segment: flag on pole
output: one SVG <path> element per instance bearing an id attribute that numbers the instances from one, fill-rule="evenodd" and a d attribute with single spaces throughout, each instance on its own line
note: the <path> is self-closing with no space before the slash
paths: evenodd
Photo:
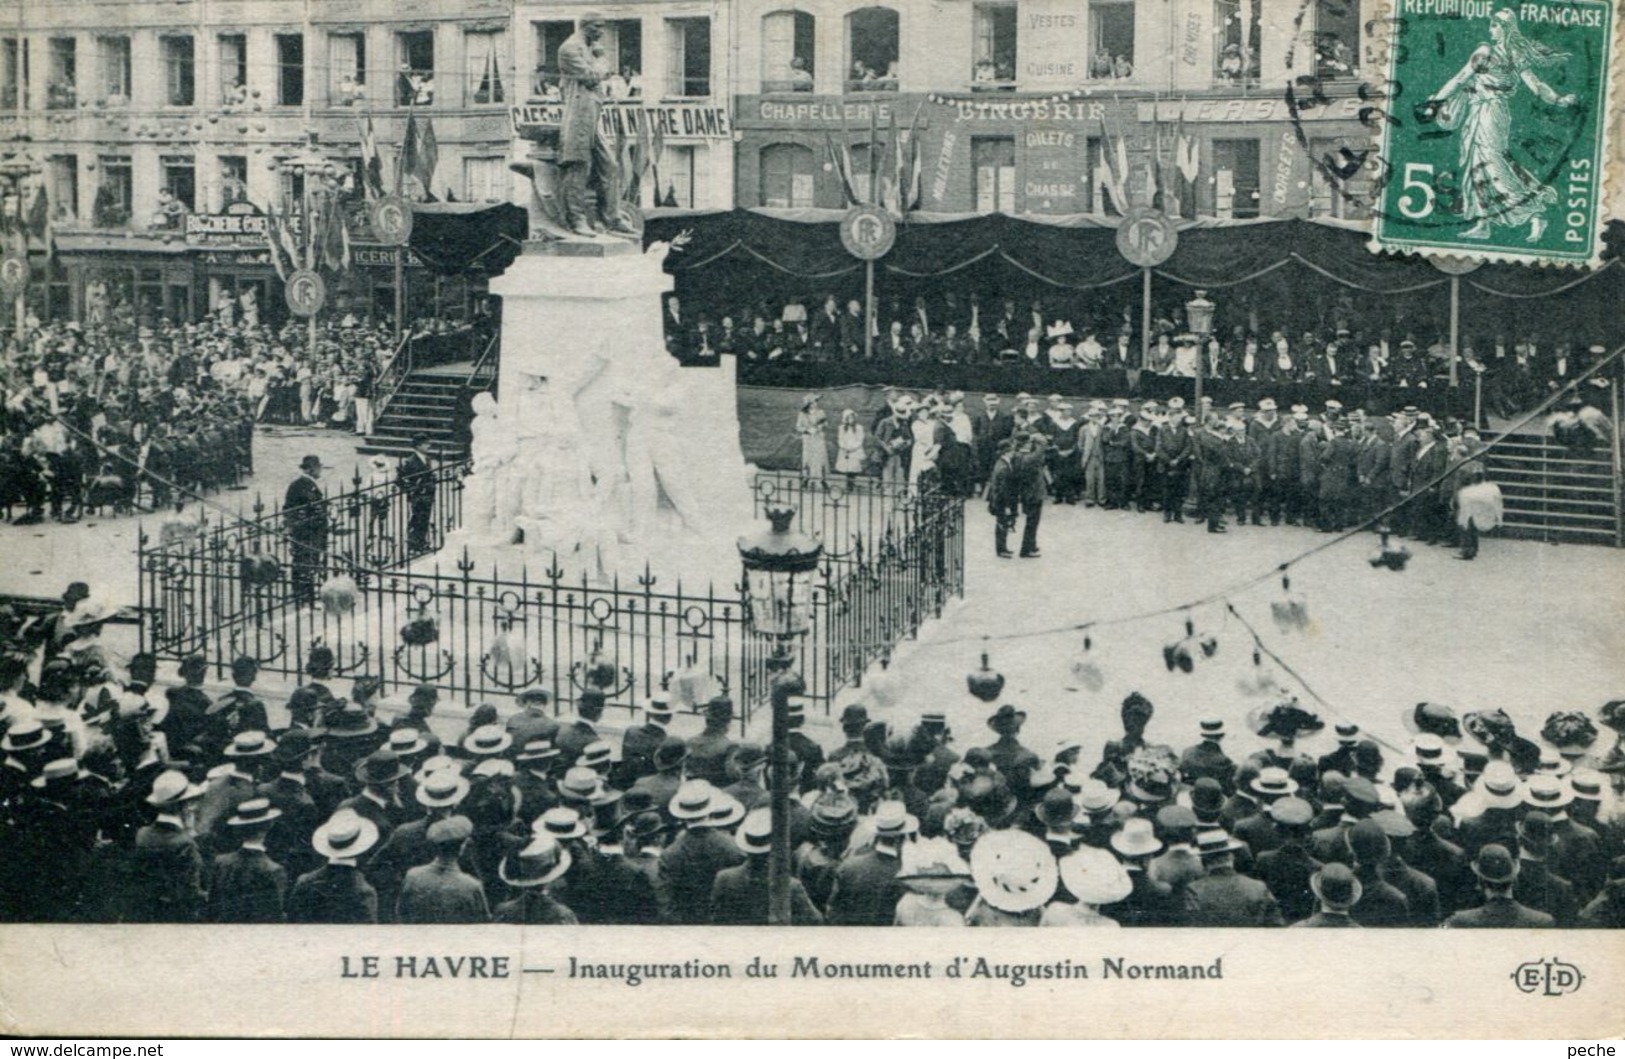
<path id="1" fill-rule="evenodd" d="M 1183 109 L 1182 105 L 1180 122 L 1176 124 L 1175 137 L 1175 164 L 1179 177 L 1179 197 L 1184 211 L 1182 215 L 1194 218 L 1197 199 L 1197 183 L 1200 172 L 1199 146 L 1196 138 L 1183 129 L 1182 117 Z"/>
<path id="2" fill-rule="evenodd" d="M 429 200 L 433 202 L 432 182 L 438 161 L 438 145 L 431 118 L 424 121 L 419 144 L 419 176 Z"/>
<path id="3" fill-rule="evenodd" d="M 1125 214 L 1127 207 L 1126 188 L 1128 165 L 1126 146 L 1120 132 L 1115 137 L 1103 116 L 1101 122 L 1101 156 L 1106 172 L 1103 180 L 1109 203 L 1103 203 L 1102 213 L 1107 213 L 1106 206 L 1119 215 Z"/>
<path id="4" fill-rule="evenodd" d="M 399 163 L 396 172 L 396 194 L 402 194 L 404 186 L 404 178 L 409 174 L 416 178 L 418 171 L 419 135 L 414 112 L 409 111 L 408 118 L 404 131 Z"/>
<path id="5" fill-rule="evenodd" d="M 357 118 L 362 164 L 362 178 L 365 195 L 369 201 L 383 196 L 384 189 L 381 158 L 379 154 L 374 126 L 369 112 L 363 122 Z"/>
<path id="6" fill-rule="evenodd" d="M 265 235 L 269 254 L 274 269 L 280 280 L 286 281 L 288 273 L 283 257 L 284 249 L 282 245 L 283 236 L 275 206 L 271 204 L 268 208 L 266 215 Z"/>
<path id="7" fill-rule="evenodd" d="M 852 181 L 851 163 L 849 150 L 844 143 L 838 152 L 831 133 L 825 132 L 826 146 L 831 166 L 837 175 L 846 205 L 858 205 L 859 203 Z"/>
<path id="8" fill-rule="evenodd" d="M 898 196 L 901 213 L 906 214 L 918 206 L 921 193 L 921 156 L 918 133 L 919 123 L 924 104 L 923 100 L 916 108 L 909 127 L 906 146 L 904 150 L 903 169 L 900 175 Z"/>

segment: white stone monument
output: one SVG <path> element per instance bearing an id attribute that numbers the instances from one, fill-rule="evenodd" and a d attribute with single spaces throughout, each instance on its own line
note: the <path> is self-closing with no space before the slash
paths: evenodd
<path id="1" fill-rule="evenodd" d="M 475 409 L 472 474 L 466 483 L 464 528 L 447 539 L 448 549 L 509 572 L 522 562 L 536 569 L 556 560 L 568 572 L 584 571 L 595 579 L 642 574 L 645 563 L 664 578 L 731 585 L 739 573 L 734 539 L 752 520 L 750 473 L 740 450 L 733 356 L 723 356 L 719 366 L 682 366 L 665 350 L 661 296 L 673 286 L 662 266 L 668 248 L 660 243 L 641 253 L 632 241 L 609 239 L 534 241 L 489 288 L 503 299 L 498 400 Z"/>

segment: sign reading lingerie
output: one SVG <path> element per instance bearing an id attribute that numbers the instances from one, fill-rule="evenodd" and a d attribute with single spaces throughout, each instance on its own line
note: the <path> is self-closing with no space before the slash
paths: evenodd
<path id="1" fill-rule="evenodd" d="M 1588 265 L 1600 258 L 1610 112 L 1609 71 L 1613 60 L 1614 18 L 1610 0 L 1393 0 L 1388 76 L 1384 97 L 1381 192 L 1375 204 L 1375 247 L 1423 252 L 1450 252 L 1485 259 Z"/>

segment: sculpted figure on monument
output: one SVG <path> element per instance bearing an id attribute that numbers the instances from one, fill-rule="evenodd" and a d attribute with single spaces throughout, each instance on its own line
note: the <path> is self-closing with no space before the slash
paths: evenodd
<path id="1" fill-rule="evenodd" d="M 603 19 L 595 13 L 586 13 L 579 19 L 577 31 L 560 46 L 558 54 L 562 108 L 558 156 L 564 212 L 569 228 L 578 235 L 592 236 L 603 230 L 624 234 L 633 234 L 622 218 L 619 164 L 601 128 L 600 118 L 605 94 L 604 83 L 613 71 L 614 63 L 606 60 L 603 42 Z"/>

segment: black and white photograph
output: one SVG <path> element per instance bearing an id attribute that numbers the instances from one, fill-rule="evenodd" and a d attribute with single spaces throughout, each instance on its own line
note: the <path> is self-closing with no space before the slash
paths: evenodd
<path id="1" fill-rule="evenodd" d="M 451 1036 L 1157 1036 L 1144 1012 L 1176 1000 L 1205 1011 L 1167 1036 L 1618 1037 L 1625 919 L 1625 319 L 1625 204 L 1619 10 L 1583 0 L 0 0 L 0 1033 L 31 1035 Z M 1250 1023 L 1285 968 L 1329 991 L 1376 967 L 1365 1012 L 1299 1029 Z M 207 997 L 263 984 L 324 1004 L 225 1016 Z M 1440 59 L 1422 16 L 1475 43 Z M 583 1008 L 591 996 L 634 1002 L 624 1024 Z M 133 995 L 145 974 L 177 975 L 149 1008 Z M 1096 927 L 1109 931 L 965 934 L 962 927 Z M 1404 83 L 1425 61 L 1462 71 L 1444 83 Z M 888 1029 L 884 1004 L 921 1005 Z M 334 997 L 373 1014 L 342 1023 Z M 1296 928 L 1360 929 L 1319 942 Z"/>

